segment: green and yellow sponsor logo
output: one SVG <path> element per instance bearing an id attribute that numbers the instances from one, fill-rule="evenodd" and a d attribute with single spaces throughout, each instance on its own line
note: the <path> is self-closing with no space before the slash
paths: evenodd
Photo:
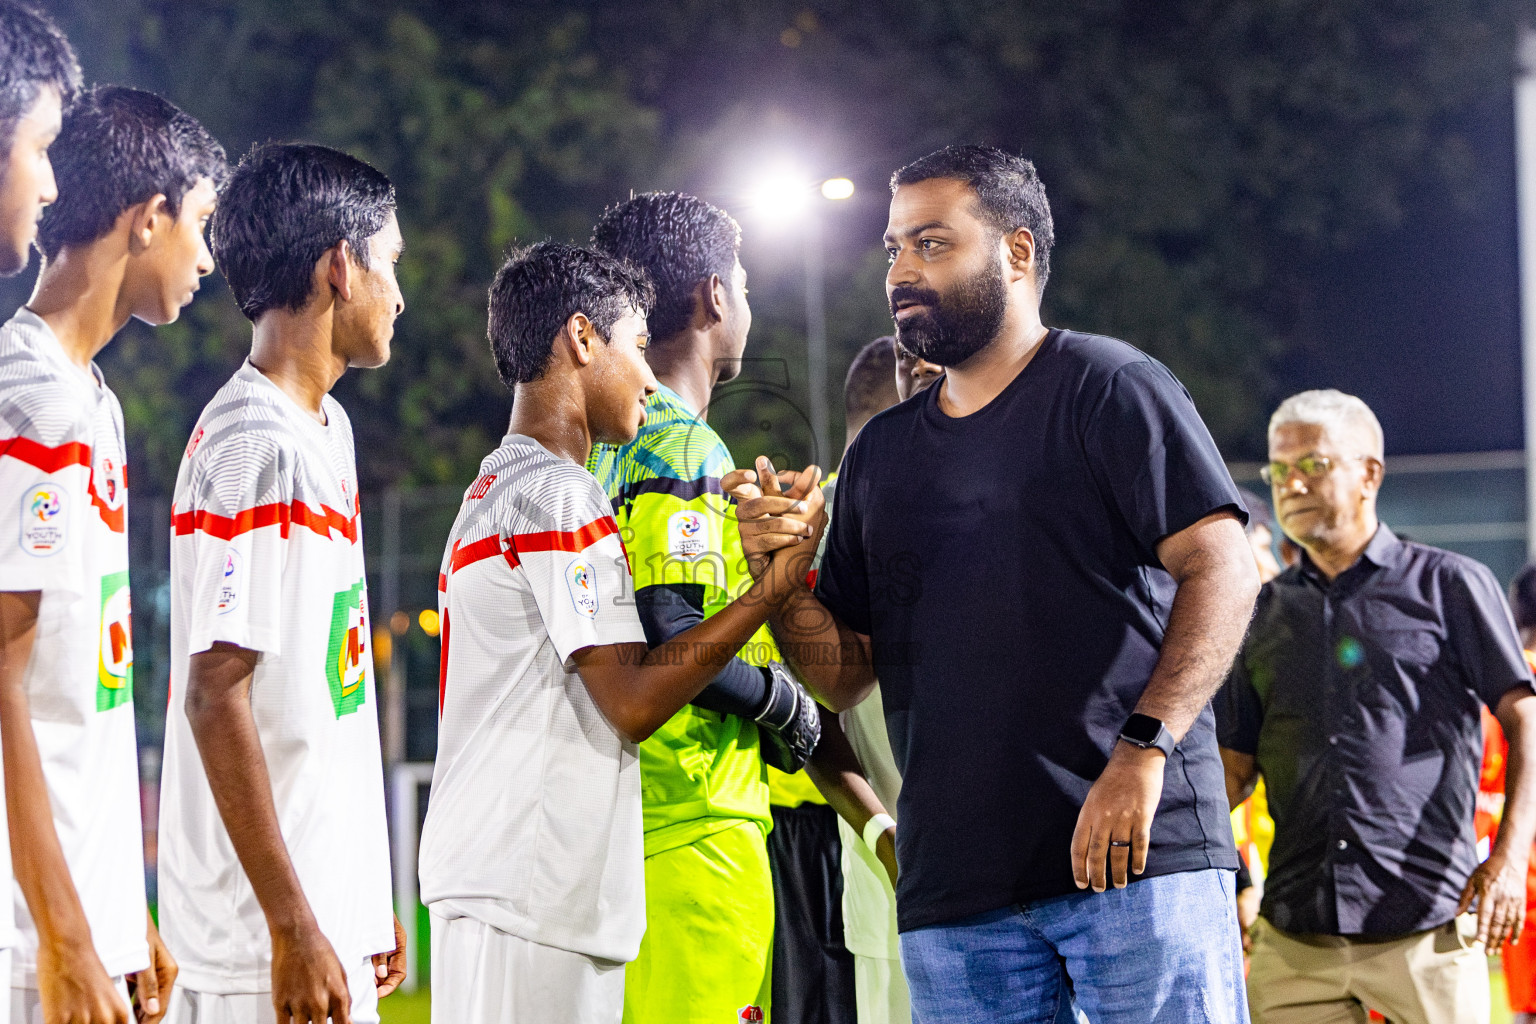
<path id="1" fill-rule="evenodd" d="M 326 677 L 337 718 L 360 709 L 366 701 L 368 659 L 366 645 L 369 639 L 367 631 L 365 582 L 360 580 L 350 588 L 336 593 L 334 598 L 326 665 Z"/>
<path id="2" fill-rule="evenodd" d="M 96 706 L 98 711 L 105 711 L 130 702 L 132 697 L 133 661 L 129 575 L 127 570 L 102 576 L 98 672 Z"/>

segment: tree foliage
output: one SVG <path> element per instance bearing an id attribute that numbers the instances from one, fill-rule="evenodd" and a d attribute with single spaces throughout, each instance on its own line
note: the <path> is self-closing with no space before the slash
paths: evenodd
<path id="1" fill-rule="evenodd" d="M 773 146 L 797 148 L 813 173 L 852 173 L 862 201 L 828 224 L 830 330 L 836 372 L 871 333 L 888 328 L 879 287 L 883 180 L 898 164 L 951 141 L 987 141 L 1025 152 L 1038 162 L 1057 214 L 1059 244 L 1047 300 L 1048 321 L 1121 336 L 1161 357 L 1183 378 L 1228 453 L 1251 451 L 1272 396 L 1274 359 L 1297 344 L 1298 313 L 1325 284 L 1310 268 L 1401 219 L 1409 189 L 1443 190 L 1448 210 L 1481 202 L 1485 187 L 1460 115 L 1508 88 L 1519 5 L 1511 0 L 1180 0 L 1167 3 L 940 0 L 896 6 L 861 0 L 633 0 L 628 4 L 495 0 L 450 5 L 418 0 L 57 0 L 49 5 L 79 45 L 89 78 L 155 88 L 202 118 L 235 155 L 262 138 L 306 138 L 346 148 L 384 168 L 398 184 L 408 252 L 401 269 L 407 304 L 390 367 L 347 377 L 342 392 L 358 430 L 365 483 L 462 481 L 501 431 L 508 405 L 484 344 L 484 290 L 507 245 L 550 235 L 583 240 L 603 206 L 637 188 L 686 187 L 733 208 L 737 184 Z M 215 279 L 177 326 L 129 330 L 105 358 L 127 411 L 139 489 L 167 492 L 193 416 L 245 354 L 249 331 Z M 794 239 L 768 244 L 749 223 L 747 251 L 754 280 L 754 354 L 783 362 L 791 394 L 804 394 L 798 266 Z M 719 409 L 727 437 L 803 453 L 807 431 L 794 416 L 769 429 L 748 401 Z"/>
<path id="2" fill-rule="evenodd" d="M 1262 419 L 1273 401 L 1273 360 L 1297 344 L 1298 314 L 1327 283 L 1312 271 L 1319 258 L 1400 223 L 1410 190 L 1443 192 L 1446 217 L 1488 198 L 1489 189 L 1464 128 L 1468 109 L 1509 93 L 1517 21 L 1531 9 L 1513 0 L 1183 0 L 1154 4 L 1109 0 L 1072 3 L 943 0 L 897 7 L 860 0 L 770 3 L 757 0 L 685 0 L 658 14 L 651 5 L 620 5 L 596 22 L 595 38 L 630 53 L 641 100 L 668 112 L 679 136 L 702 130 L 730 112 L 750 125 L 785 107 L 802 112 L 800 131 L 848 165 L 889 168 L 955 140 L 989 142 L 1024 152 L 1037 162 L 1056 210 L 1059 251 L 1046 301 L 1048 321 L 1121 336 L 1167 361 L 1188 385 L 1219 441 L 1233 454 L 1262 445 Z M 702 59 L 686 66 L 673 56 L 683 46 Z M 743 118 L 739 105 L 753 104 L 761 116 Z"/>
<path id="3" fill-rule="evenodd" d="M 461 480 L 503 433 L 510 400 L 495 374 L 485 339 L 485 289 L 507 247 L 546 236 L 586 237 L 595 211 L 651 156 L 657 134 L 654 114 L 628 97 L 621 77 L 592 54 L 580 15 L 563 15 L 474 37 L 446 35 L 431 23 L 432 4 L 334 2 L 301 4 L 278 0 L 122 0 L 106 23 L 91 0 L 57 5 L 57 12 L 81 47 L 89 78 L 117 78 L 161 92 L 204 120 L 236 157 L 257 140 L 303 138 L 343 148 L 385 169 L 396 184 L 408 255 L 399 268 L 407 311 L 398 322 L 393 359 L 384 370 L 348 374 L 338 390 L 356 426 L 363 486 Z M 174 327 L 151 330 L 135 323 L 102 359 L 124 402 L 136 451 L 136 486 L 168 492 L 192 420 L 249 349 L 249 329 L 224 293 L 201 296 Z"/>

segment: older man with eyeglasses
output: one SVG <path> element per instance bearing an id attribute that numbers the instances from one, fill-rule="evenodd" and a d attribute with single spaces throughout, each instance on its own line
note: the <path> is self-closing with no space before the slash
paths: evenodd
<path id="1" fill-rule="evenodd" d="M 1263 774 L 1276 827 L 1261 914 L 1253 930 L 1248 996 L 1254 1024 L 1363 1024 L 1372 1008 L 1398 1024 L 1487 1024 L 1490 1007 L 1485 951 L 1522 932 L 1525 914 L 1525 874 L 1536 825 L 1536 767 L 1525 755 L 1536 741 L 1536 694 L 1500 586 L 1486 566 L 1455 553 L 1401 540 L 1377 519 L 1376 500 L 1384 473 L 1382 427 L 1364 401 L 1327 389 L 1303 392 L 1283 402 L 1269 423 L 1269 462 L 1264 471 L 1281 529 L 1303 549 L 1300 562 L 1263 587 L 1249 636 L 1215 704 L 1229 797 L 1235 807 Z M 1511 740 L 1506 817 L 1490 857 L 1478 864 L 1473 818 L 1481 750 L 1480 703 L 1492 708 Z"/>

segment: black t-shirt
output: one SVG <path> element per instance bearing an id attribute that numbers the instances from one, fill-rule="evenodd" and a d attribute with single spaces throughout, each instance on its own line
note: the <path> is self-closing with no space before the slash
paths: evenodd
<path id="1" fill-rule="evenodd" d="M 848 626 L 871 637 L 891 742 L 904 779 L 898 811 L 899 926 L 906 931 L 1022 902 L 1075 892 L 1069 846 L 1080 808 L 1156 666 L 1176 586 L 1155 555 L 1157 542 L 1224 508 L 1247 514 L 1214 443 L 1182 386 L 1165 366 L 1118 340 L 1051 330 L 1028 366 L 982 411 L 956 419 L 939 410 L 937 386 L 877 416 L 864 427 L 845 457 L 817 591 L 822 601 Z M 1145 876 L 1237 866 L 1212 713 L 1208 706 L 1168 761 Z"/>

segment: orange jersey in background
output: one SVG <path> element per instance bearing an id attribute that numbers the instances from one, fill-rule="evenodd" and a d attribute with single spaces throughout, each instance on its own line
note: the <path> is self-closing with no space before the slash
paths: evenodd
<path id="1" fill-rule="evenodd" d="M 1484 755 L 1480 774 L 1475 815 L 1479 854 L 1486 857 L 1496 836 L 1504 805 L 1508 747 L 1498 721 L 1486 707 L 1482 711 L 1484 735 Z M 1502 947 L 1501 955 L 1511 1011 L 1518 1013 L 1536 1013 L 1536 933 L 1528 929 L 1526 940 L 1517 945 L 1507 943 Z M 1527 905 L 1528 923 L 1536 920 L 1536 857 L 1527 872 Z M 1527 649 L 1524 657 L 1536 672 L 1536 655 Z"/>

